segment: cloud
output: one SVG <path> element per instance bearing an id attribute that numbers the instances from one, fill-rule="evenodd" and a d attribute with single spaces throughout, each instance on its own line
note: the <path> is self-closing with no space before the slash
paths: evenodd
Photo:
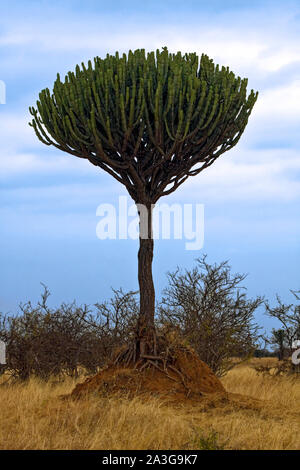
<path id="1" fill-rule="evenodd" d="M 3 146 L 5 150 L 12 149 L 23 149 L 27 147 L 37 147 L 37 140 L 33 131 L 28 124 L 30 120 L 30 115 L 26 109 L 26 116 L 24 112 L 5 112 L 6 107 L 2 107 L 0 117 L 0 138 L 1 142 L 2 152 L 3 154 Z"/>
<path id="2" fill-rule="evenodd" d="M 253 9 L 249 7 L 229 10 L 217 9 L 214 15 L 204 8 L 193 11 L 189 8 L 181 15 L 169 9 L 152 9 L 148 16 L 132 8 L 124 20 L 124 10 L 96 11 L 93 15 L 89 9 L 81 13 L 57 5 L 47 9 L 47 15 L 38 15 L 39 19 L 32 28 L 32 4 L 27 14 L 27 21 L 20 17 L 1 19 L 3 31 L 0 41 L 0 47 L 10 51 L 10 73 L 27 73 L 32 65 L 33 70 L 40 69 L 45 84 L 47 72 L 53 78 L 56 71 L 79 58 L 90 57 L 117 50 L 126 51 L 130 48 L 145 47 L 148 51 L 167 44 L 171 50 L 206 52 L 218 63 L 227 65 L 238 74 L 249 77 L 249 88 L 259 89 L 260 93 L 244 135 L 236 148 L 223 156 L 206 172 L 185 184 L 183 192 L 194 191 L 194 185 L 202 185 L 208 197 L 230 199 L 238 197 L 243 199 L 268 200 L 276 197 L 288 202 L 299 197 L 299 162 L 300 82 L 300 58 L 299 27 L 298 7 L 291 2 L 285 8 L 275 7 L 269 11 L 262 5 Z M 47 187 L 49 179 L 45 176 L 73 175 L 77 183 L 83 176 L 91 182 L 96 169 L 86 162 L 42 145 L 27 124 L 30 117 L 23 104 L 14 112 L 2 112 L 0 116 L 0 136 L 2 144 L 2 155 L 0 161 L 1 180 L 12 181 L 26 175 L 26 187 L 39 175 Z M 24 50 L 26 59 L 19 72 L 20 63 L 12 60 Z M 26 93 L 34 94 L 27 80 Z M 67 10 L 68 14 L 67 23 L 64 14 Z M 38 83 L 35 75 L 34 86 Z"/>
<path id="3" fill-rule="evenodd" d="M 279 86 L 271 89 L 263 90 L 255 106 L 256 118 L 260 119 L 268 117 L 273 118 L 279 118 L 282 120 L 293 120 L 296 118 L 300 125 L 300 77 L 287 86 Z"/>
<path id="4" fill-rule="evenodd" d="M 0 160 L 0 167 L 1 177 L 15 176 L 18 174 L 26 174 L 26 176 L 33 174 L 43 174 L 51 172 L 51 173 L 63 171 L 64 172 L 75 168 L 72 159 L 62 155 L 60 156 L 57 155 L 53 157 L 47 156 L 42 157 L 39 155 L 31 153 L 5 153 Z M 77 171 L 81 171 L 80 170 L 77 166 Z"/>
<path id="5" fill-rule="evenodd" d="M 16 52 L 19 47 L 24 51 L 27 59 L 34 58 L 36 68 L 43 62 L 46 66 L 50 55 L 55 52 L 59 61 L 69 62 L 68 56 L 81 58 L 113 52 L 117 50 L 126 51 L 130 48 L 144 47 L 151 50 L 167 44 L 171 50 L 206 52 L 216 60 L 235 69 L 238 73 L 253 72 L 253 78 L 257 72 L 261 74 L 278 70 L 282 67 L 300 60 L 300 48 L 299 41 L 295 40 L 299 20 L 295 20 L 298 10 L 294 4 L 286 4 L 284 9 L 273 5 L 271 10 L 266 3 L 255 9 L 248 8 L 239 10 L 216 8 L 214 15 L 202 5 L 194 5 L 193 9 L 186 5 L 181 13 L 175 8 L 164 8 L 160 5 L 145 14 L 137 8 L 128 10 L 124 22 L 124 11 L 117 8 L 112 12 L 105 10 L 91 12 L 87 9 L 80 14 L 67 8 L 67 22 L 65 18 L 66 10 L 61 4 L 47 10 L 45 15 L 38 14 L 38 21 L 32 25 L 33 18 L 27 13 L 28 21 L 24 21 L 24 17 L 15 16 L 13 25 L 10 18 L 2 18 L 3 33 L 0 39 L 0 46 L 14 48 Z M 40 53 L 41 63 L 36 62 L 36 53 Z"/>
<path id="6" fill-rule="evenodd" d="M 263 150 L 256 149 L 252 151 L 242 146 L 237 149 L 224 154 L 207 170 L 195 177 L 191 177 L 182 187 L 176 198 L 188 200 L 197 198 L 202 202 L 206 201 L 222 204 L 229 202 L 242 200 L 251 204 L 259 202 L 264 203 L 274 202 L 279 203 L 287 203 L 298 200 L 300 196 L 300 152 L 291 149 Z"/>
<path id="7" fill-rule="evenodd" d="M 53 147 L 47 147 L 40 142 L 36 136 L 34 131 L 28 124 L 31 118 L 27 110 L 22 113 L 3 112 L 0 116 L 0 139 L 1 143 L 0 176 L 1 179 L 12 177 L 25 173 L 27 178 L 29 174 L 44 174 L 64 172 L 76 172 L 83 174 L 92 173 L 92 166 L 83 160 L 64 153 L 57 150 Z"/>

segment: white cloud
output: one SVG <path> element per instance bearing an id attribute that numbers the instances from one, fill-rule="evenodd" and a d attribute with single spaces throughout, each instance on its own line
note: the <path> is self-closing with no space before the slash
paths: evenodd
<path id="1" fill-rule="evenodd" d="M 32 187 L 25 188 L 23 187 L 10 189 L 10 188 L 2 190 L 2 201 L 6 201 L 10 204 L 12 203 L 18 205 L 30 205 L 33 211 L 42 209 L 43 207 L 45 211 L 59 212 L 67 207 L 71 206 L 78 209 L 84 205 L 92 203 L 96 210 L 97 205 L 102 202 L 101 197 L 107 195 L 108 189 L 105 185 L 101 185 L 81 183 L 70 183 L 68 184 L 56 184 L 52 186 Z"/>
<path id="2" fill-rule="evenodd" d="M 132 29 L 128 29 L 121 24 L 111 33 L 111 26 L 105 25 L 98 27 L 96 32 L 92 31 L 91 25 L 86 25 L 86 31 L 84 35 L 79 35 L 77 31 L 79 25 L 64 25 L 62 29 L 57 25 L 54 32 L 45 27 L 32 31 L 14 32 L 0 38 L 0 46 L 14 45 L 27 47 L 37 51 L 64 53 L 81 51 L 84 56 L 90 55 L 105 55 L 107 51 L 112 53 L 117 50 L 121 52 L 142 47 L 148 50 L 159 48 L 166 44 L 171 51 L 206 53 L 223 65 L 228 65 L 239 73 L 245 73 L 255 67 L 261 73 L 265 71 L 275 71 L 292 62 L 300 60 L 300 46 L 292 41 L 280 39 L 275 35 L 266 39 L 263 34 L 258 34 L 257 38 L 247 38 L 247 30 L 239 26 L 227 28 L 222 25 L 212 31 L 211 25 L 196 27 L 192 25 L 182 25 L 178 35 L 178 27 L 167 25 L 135 25 Z"/>
<path id="3" fill-rule="evenodd" d="M 300 126 L 300 78 L 287 86 L 282 86 L 262 91 L 256 104 L 255 107 L 256 118 L 266 118 L 268 115 L 271 119 L 278 116 L 282 119 L 294 120 L 295 118 L 299 120 L 299 128 Z"/>
<path id="4" fill-rule="evenodd" d="M 300 48 L 298 44 L 288 44 L 274 48 L 266 49 L 268 48 L 263 49 L 258 55 L 259 67 L 268 71 L 278 71 L 283 67 L 289 64 L 300 60 Z"/>
<path id="5" fill-rule="evenodd" d="M 27 146 L 37 146 L 37 140 L 34 131 L 28 124 L 31 117 L 28 112 L 24 115 L 24 110 L 21 110 L 17 113 L 7 112 L 6 113 L 2 107 L 0 117 L 0 138 L 1 142 L 2 152 L 3 154 L 3 147 L 6 149 L 14 149 L 19 148 L 21 149 Z"/>
<path id="6" fill-rule="evenodd" d="M 35 154 L 31 153 L 5 153 L 0 160 L 0 168 L 1 176 L 13 176 L 19 174 L 26 173 L 28 174 L 46 172 L 61 169 L 59 170 L 63 170 L 69 167 L 69 163 L 66 158 L 60 157 L 56 157 L 52 158 L 48 156 L 43 158 Z"/>
<path id="7" fill-rule="evenodd" d="M 178 198 L 193 199 L 197 193 L 200 199 L 223 203 L 227 201 L 259 201 L 264 202 L 273 201 L 286 203 L 300 198 L 300 183 L 299 179 L 300 169 L 300 152 L 288 149 L 276 150 L 258 150 L 252 151 L 242 147 L 223 155 L 215 162 L 213 166 L 196 176 L 191 178 L 184 184 Z"/>
<path id="8" fill-rule="evenodd" d="M 34 29 L 30 23 L 15 21 L 13 27 L 11 21 L 0 39 L 0 46 L 12 48 L 11 57 L 26 48 L 26 69 L 47 68 L 49 62 L 53 67 L 53 56 L 61 64 L 75 57 L 100 55 L 117 50 L 125 51 L 141 47 L 151 50 L 167 45 L 172 52 L 179 50 L 205 52 L 222 65 L 227 65 L 238 74 L 249 77 L 249 88 L 262 83 L 259 98 L 255 106 L 245 133 L 237 147 L 225 155 L 203 174 L 189 180 L 182 188 L 180 194 L 184 195 L 195 190 L 196 185 L 202 188 L 206 195 L 216 200 L 236 198 L 270 200 L 275 197 L 287 202 L 299 198 L 299 167 L 300 155 L 295 142 L 299 134 L 300 114 L 300 79 L 294 76 L 292 82 L 287 67 L 300 62 L 300 45 L 295 18 L 296 11 L 283 9 L 263 10 L 218 14 L 213 17 L 205 13 L 197 21 L 197 15 L 188 22 L 186 18 L 174 20 L 174 15 L 166 24 L 163 20 L 129 15 L 125 22 L 120 14 L 113 16 L 108 14 L 91 16 L 85 15 L 80 19 L 70 12 L 67 23 L 62 15 L 40 18 Z M 79 175 L 83 172 L 87 175 L 97 171 L 92 165 L 44 146 L 38 141 L 28 123 L 30 116 L 22 109 L 21 114 L 5 113 L 0 114 L 0 137 L 2 144 L 0 170 L 3 177 L 10 176 L 69 171 Z M 294 147 L 289 149 L 258 149 L 260 145 L 270 146 L 273 140 L 277 146 L 281 137 L 283 141 L 279 144 Z M 19 69 L 19 62 L 11 60 L 11 70 Z M 276 75 L 276 86 L 272 81 Z M 57 71 L 51 70 L 51 77 Z"/>
<path id="9" fill-rule="evenodd" d="M 20 174 L 59 172 L 62 171 L 75 171 L 86 173 L 91 172 L 90 165 L 85 161 L 68 154 L 64 154 L 58 150 L 57 151 L 52 147 L 47 147 L 40 142 L 36 136 L 34 131 L 28 124 L 30 117 L 29 113 L 13 113 L 2 113 L 0 116 L 0 136 L 1 146 L 0 173 L 1 177 L 12 176 Z"/>
<path id="10" fill-rule="evenodd" d="M 242 12 L 219 12 L 212 16 L 203 9 L 200 16 L 198 9 L 194 14 L 180 17 L 173 12 L 169 15 L 169 21 L 165 21 L 165 15 L 150 16 L 138 14 L 128 14 L 124 22 L 124 15 L 117 11 L 113 15 L 106 13 L 90 15 L 86 14 L 79 19 L 77 14 L 69 11 L 67 23 L 63 14 L 47 15 L 32 26 L 30 23 L 15 19 L 13 27 L 11 21 L 0 39 L 0 46 L 25 47 L 41 54 L 42 62 L 47 62 L 47 52 L 67 53 L 99 55 L 117 50 L 126 51 L 130 48 L 144 47 L 150 50 L 167 44 L 171 50 L 206 52 L 221 63 L 230 67 L 240 73 L 262 73 L 275 71 L 292 62 L 300 60 L 300 43 L 295 39 L 297 28 L 294 19 L 297 12 L 297 8 L 275 8 L 270 11 L 264 7 Z"/>

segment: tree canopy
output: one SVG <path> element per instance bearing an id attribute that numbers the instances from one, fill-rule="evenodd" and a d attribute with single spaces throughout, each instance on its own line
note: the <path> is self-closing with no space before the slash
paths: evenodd
<path id="1" fill-rule="evenodd" d="M 118 52 L 103 59 L 97 57 L 86 65 L 76 66 L 75 72 L 68 72 L 63 82 L 58 74 L 52 92 L 47 88 L 40 92 L 36 107 L 29 108 L 33 118 L 31 123 L 39 139 L 46 144 L 87 160 L 106 171 L 124 185 L 133 199 L 141 203 L 155 203 L 159 198 L 172 192 L 190 176 L 195 175 L 211 165 L 220 155 L 237 144 L 244 130 L 258 94 L 253 91 L 247 96 L 247 79 L 238 77 L 226 67 L 218 67 L 205 53 L 199 58 L 196 53 L 170 54 L 165 46 L 161 51 L 146 53 L 143 48 L 120 56 Z"/>

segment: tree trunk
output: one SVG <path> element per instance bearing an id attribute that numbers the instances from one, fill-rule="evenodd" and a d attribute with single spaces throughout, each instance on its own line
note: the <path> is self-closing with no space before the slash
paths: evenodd
<path id="1" fill-rule="evenodd" d="M 154 321 L 155 303 L 155 293 L 152 275 L 152 266 L 154 242 L 152 232 L 152 204 L 145 205 L 137 205 L 139 214 L 140 222 L 139 248 L 138 257 L 138 275 L 140 298 L 140 311 L 138 325 L 137 350 L 137 358 L 144 354 L 156 354 L 156 341 Z"/>

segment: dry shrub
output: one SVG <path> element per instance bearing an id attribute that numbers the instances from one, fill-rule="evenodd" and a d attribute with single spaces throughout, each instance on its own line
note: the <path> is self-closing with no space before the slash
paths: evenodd
<path id="1" fill-rule="evenodd" d="M 207 262 L 205 255 L 198 259 L 195 268 L 183 272 L 179 270 L 168 274 L 169 280 L 169 286 L 165 289 L 163 298 L 159 310 L 159 318 L 161 323 L 171 325 L 177 328 L 188 342 L 195 350 L 202 361 L 209 365 L 215 374 L 222 376 L 237 364 L 232 361 L 232 357 L 238 357 L 242 360 L 249 358 L 254 352 L 257 346 L 259 328 L 254 321 L 254 313 L 263 302 L 263 298 L 248 299 L 246 295 L 246 289 L 240 285 L 246 276 L 242 274 L 231 274 L 231 269 L 227 262 L 212 265 Z"/>
<path id="2" fill-rule="evenodd" d="M 8 368 L 14 377 L 25 380 L 33 374 L 46 380 L 52 375 L 61 376 L 66 374 L 77 377 L 82 367 L 90 374 L 95 373 L 111 359 L 116 348 L 133 343 L 139 310 L 135 292 L 124 293 L 121 289 L 115 291 L 109 302 L 97 304 L 92 308 L 74 304 L 63 304 L 54 310 L 47 305 L 49 292 L 46 286 L 41 300 L 35 307 L 29 302 L 20 306 L 20 313 L 15 316 L 5 316 L 0 314 L 0 338 L 7 343 Z M 254 321 L 254 313 L 262 302 L 262 298 L 248 299 L 244 288 L 239 285 L 246 276 L 239 274 L 231 275 L 230 268 L 227 262 L 209 265 L 204 255 L 193 270 L 169 274 L 169 283 L 161 303 L 157 307 L 156 326 L 158 333 L 166 328 L 176 330 L 184 340 L 188 344 L 196 351 L 200 359 L 210 367 L 216 375 L 221 376 L 237 364 L 230 359 L 236 355 L 244 361 L 255 351 L 258 337 L 258 328 Z"/>
<path id="3" fill-rule="evenodd" d="M 53 309 L 48 306 L 47 301 L 50 294 L 46 286 L 40 302 L 34 307 L 30 302 L 20 305 L 20 313 L 15 316 L 0 315 L 0 338 L 7 343 L 7 363 L 6 370 L 10 372 L 13 377 L 26 381 L 32 374 L 45 380 L 54 375 L 59 376 L 69 375 L 77 377 L 82 368 L 89 374 L 94 373 L 110 359 L 114 349 L 130 340 L 137 314 L 137 306 L 134 292 L 125 293 L 121 290 L 114 290 L 114 294 L 109 303 L 96 304 L 93 311 L 86 305 L 78 307 L 75 303 L 69 304 L 63 303 L 59 308 Z"/>

